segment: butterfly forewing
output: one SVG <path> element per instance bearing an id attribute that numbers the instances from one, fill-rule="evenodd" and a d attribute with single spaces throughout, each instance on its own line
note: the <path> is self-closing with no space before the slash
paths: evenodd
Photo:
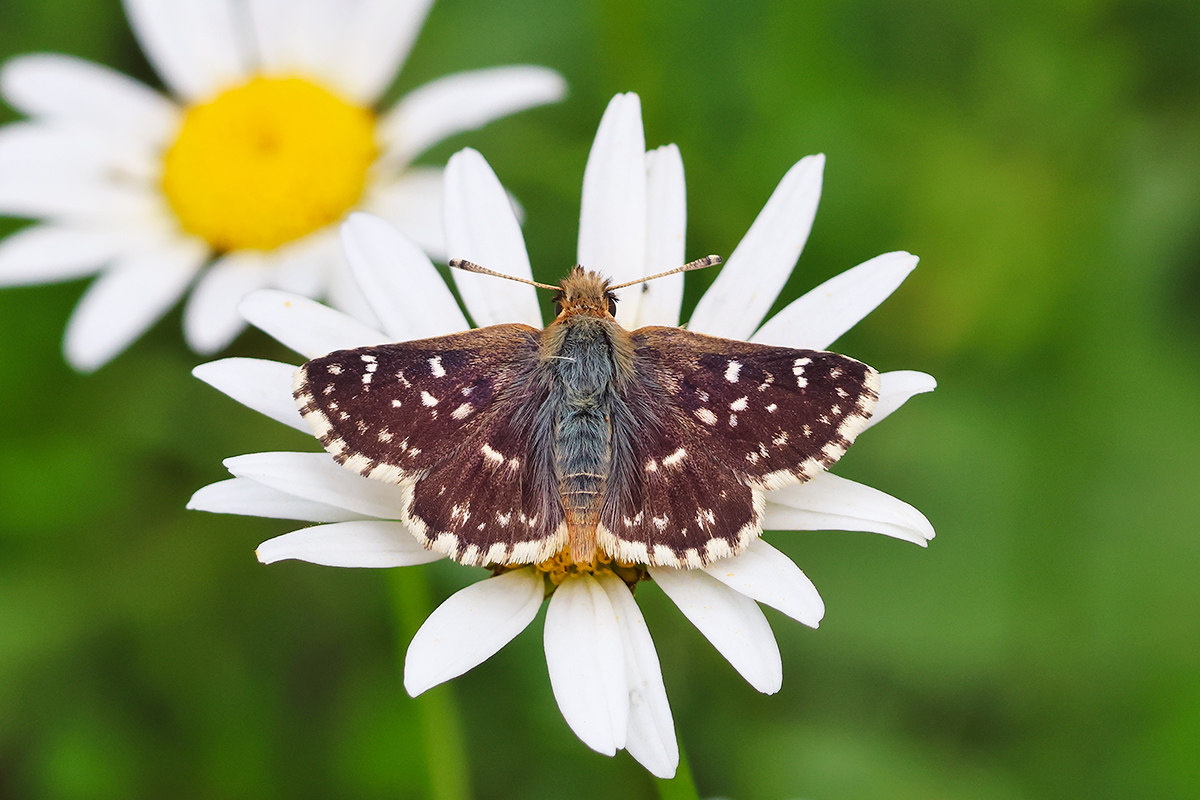
<path id="1" fill-rule="evenodd" d="M 433 467 L 491 423 L 503 405 L 512 405 L 527 383 L 521 377 L 536 361 L 538 330 L 522 325 L 502 325 L 429 339 L 333 352 L 302 365 L 295 374 L 294 394 L 299 410 L 325 448 L 342 464 L 365 476 L 399 484 Z"/>
<path id="2" fill-rule="evenodd" d="M 624 490 L 606 507 L 605 529 L 616 552 L 630 554 L 646 551 L 651 564 L 694 566 L 740 552 L 761 530 L 762 491 L 804 481 L 836 462 L 868 421 L 878 398 L 878 374 L 862 362 L 832 353 L 765 346 L 701 335 L 676 328 L 650 327 L 633 332 L 635 374 L 626 400 L 633 420 L 628 436 L 633 454 L 619 477 Z"/>

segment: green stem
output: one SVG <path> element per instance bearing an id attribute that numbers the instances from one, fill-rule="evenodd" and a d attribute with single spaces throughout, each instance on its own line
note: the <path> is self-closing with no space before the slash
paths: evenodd
<path id="1" fill-rule="evenodd" d="M 472 796 L 462 724 L 450 684 L 443 684 L 427 691 L 413 700 L 417 707 L 423 742 L 429 789 L 428 797 L 432 800 L 469 800 Z M 414 634 L 433 609 L 427 577 L 422 568 L 390 569 L 389 578 L 394 612 L 398 631 L 397 646 L 398 663 L 403 664 L 405 651 Z"/>
<path id="2" fill-rule="evenodd" d="M 654 779 L 660 800 L 699 800 L 699 795 L 695 785 L 686 754 L 681 742 L 679 748 L 679 764 L 674 778 L 667 780 L 658 778 Z"/>

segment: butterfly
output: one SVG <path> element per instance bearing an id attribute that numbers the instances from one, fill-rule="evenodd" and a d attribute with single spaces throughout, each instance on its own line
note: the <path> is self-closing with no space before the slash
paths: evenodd
<path id="1" fill-rule="evenodd" d="M 543 330 L 521 324 L 503 324 L 427 339 L 337 351 L 305 363 L 295 372 L 294 397 L 300 412 L 327 451 L 343 466 L 367 478 L 401 486 L 399 516 L 426 546 L 464 564 L 496 567 L 541 562 L 566 550 L 575 563 L 591 564 L 598 554 L 629 564 L 694 568 L 740 553 L 762 530 L 765 491 L 808 480 L 838 460 L 865 426 L 878 400 L 879 373 L 859 361 L 829 352 L 768 346 L 709 336 L 680 328 L 653 326 L 627 331 L 615 321 L 616 289 L 662 276 L 612 286 L 600 275 L 576 265 L 557 287 L 525 281 L 555 291 L 556 319 Z M 711 255 L 662 275 L 721 263 Z M 450 266 L 510 278 L 469 262 L 456 260 Z"/>

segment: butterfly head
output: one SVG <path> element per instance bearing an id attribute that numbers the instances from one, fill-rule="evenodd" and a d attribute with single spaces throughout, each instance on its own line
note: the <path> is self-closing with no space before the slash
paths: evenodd
<path id="1" fill-rule="evenodd" d="M 558 287 L 500 273 L 462 259 L 452 259 L 447 263 L 453 268 L 512 280 L 539 288 L 557 291 L 554 299 L 557 322 L 580 314 L 615 321 L 617 299 L 615 290 L 643 283 L 673 274 L 720 264 L 722 260 L 718 256 L 710 255 L 671 270 L 615 285 L 598 273 L 584 269 L 582 265 L 576 265 Z"/>
<path id="2" fill-rule="evenodd" d="M 603 318 L 615 317 L 617 300 L 615 293 L 609 289 L 609 280 L 599 274 L 577 265 L 571 271 L 560 283 L 554 299 L 556 315 L 559 320 L 576 315 L 588 315 Z"/>

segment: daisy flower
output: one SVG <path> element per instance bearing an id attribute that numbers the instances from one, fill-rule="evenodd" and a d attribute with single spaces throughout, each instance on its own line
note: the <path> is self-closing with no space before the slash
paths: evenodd
<path id="1" fill-rule="evenodd" d="M 499 650 L 531 622 L 549 593 L 543 641 L 553 692 L 567 723 L 586 745 L 608 755 L 624 748 L 656 776 L 670 777 L 678 765 L 677 741 L 657 654 L 630 587 L 640 579 L 652 579 L 749 683 L 763 693 L 778 692 L 783 677 L 780 654 L 760 602 L 815 628 L 825 610 L 816 588 L 790 559 L 760 538 L 739 555 L 696 569 L 675 569 L 605 561 L 581 566 L 564 554 L 540 563 L 500 570 L 454 594 L 429 616 L 408 647 L 404 683 L 413 696 L 471 669 Z M 813 155 L 789 170 L 688 321 L 691 330 L 784 346 L 824 349 L 888 296 L 915 266 L 917 258 L 902 252 L 880 255 L 829 280 L 760 325 L 798 258 L 811 226 L 820 193 L 823 159 Z M 292 558 L 330 566 L 387 567 L 427 563 L 445 556 L 427 548 L 398 520 L 407 500 L 402 487 L 361 477 L 337 464 L 326 452 L 239 455 L 224 462 L 234 478 L 204 487 L 193 496 L 189 508 L 321 523 L 268 540 L 256 552 L 264 564 Z M 683 165 L 671 144 L 646 153 L 638 97 L 628 94 L 615 97 L 603 117 L 584 175 L 578 260 L 622 282 L 684 263 L 685 214 Z M 461 310 L 420 249 L 380 219 L 358 213 L 341 228 L 349 263 L 382 324 L 382 331 L 307 299 L 276 291 L 253 292 L 240 306 L 247 318 L 308 360 L 336 350 L 453 333 L 469 327 Z M 446 169 L 446 234 L 449 253 L 513 276 L 532 277 L 520 228 L 500 182 L 480 155 L 468 148 L 452 157 Z M 935 533 L 920 511 L 873 488 L 825 473 L 805 483 L 767 492 L 765 530 L 855 530 L 875 532 L 924 545 Z M 297 429 L 310 433 L 292 398 L 293 365 L 249 359 L 228 359 L 199 366 L 194 374 L 244 404 Z M 476 323 L 543 323 L 532 287 L 455 270 L 458 291 Z M 682 274 L 625 290 L 617 317 L 627 327 L 679 323 Z M 934 379 L 917 371 L 882 374 L 880 402 L 869 424 L 878 423 L 912 396 L 935 388 Z"/>
<path id="2" fill-rule="evenodd" d="M 322 296 L 352 314 L 376 321 L 343 264 L 335 228 L 351 209 L 365 209 L 390 221 L 437 258 L 444 252 L 440 169 L 410 167 L 414 158 L 444 138 L 522 109 L 561 99 L 566 87 L 559 74 L 541 67 L 510 66 L 459 73 L 431 81 L 384 110 L 376 106 L 413 45 L 432 0 L 247 0 L 125 0 L 126 13 L 141 47 L 171 93 L 168 97 L 106 67 L 64 55 L 36 54 L 13 58 L 0 71 L 0 94 L 30 119 L 0 128 L 0 213 L 40 221 L 0 242 L 0 286 L 61 281 L 99 272 L 69 320 L 64 341 L 67 360 L 79 370 L 93 371 L 120 353 L 190 290 L 183 317 L 185 339 L 196 352 L 210 354 L 226 347 L 245 326 L 236 304 L 250 290 L 273 286 L 311 297 Z"/>

